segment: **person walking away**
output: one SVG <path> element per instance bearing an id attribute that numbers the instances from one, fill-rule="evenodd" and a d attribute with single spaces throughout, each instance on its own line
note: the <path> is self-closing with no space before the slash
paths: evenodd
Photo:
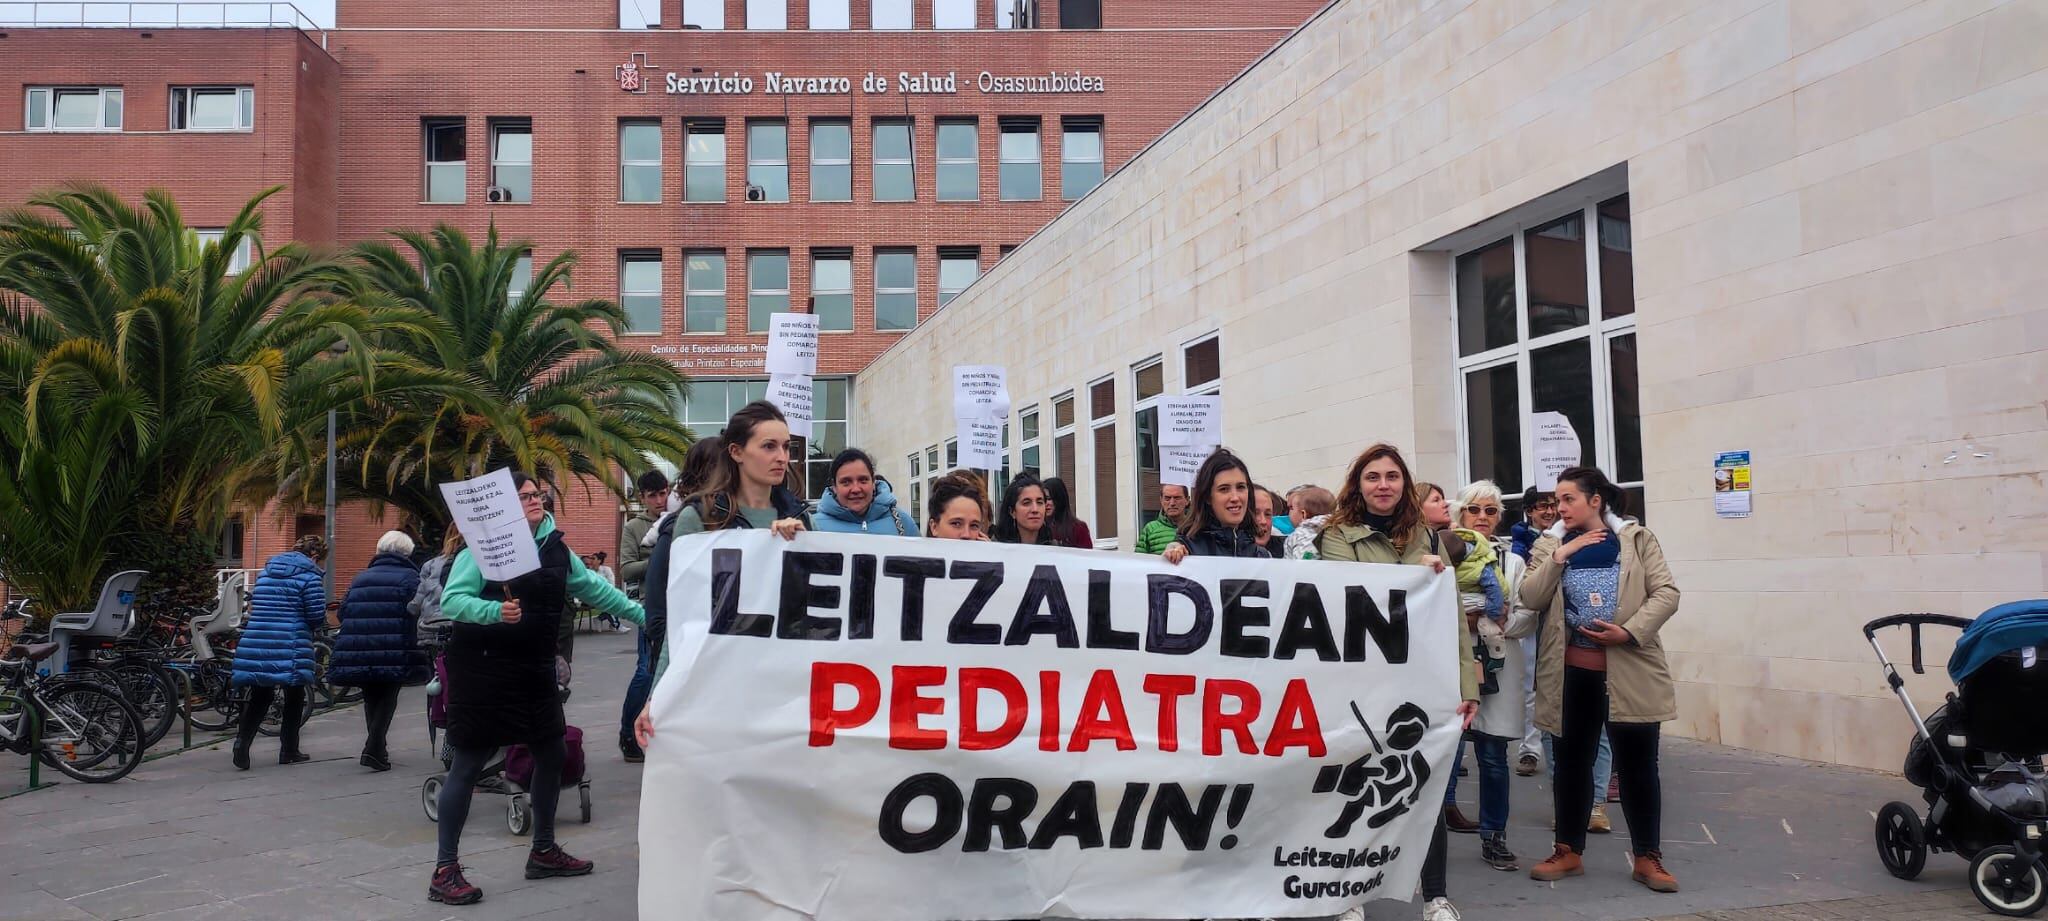
<path id="1" fill-rule="evenodd" d="M 619 746 L 623 761 L 633 764 L 644 763 L 644 752 L 634 736 L 633 723 L 646 705 L 653 688 L 655 670 L 665 644 L 669 561 L 676 517 L 686 499 L 699 491 L 724 452 L 720 437 L 699 438 L 690 448 L 673 484 L 661 518 L 642 540 L 648 555 L 643 577 L 642 605 L 645 622 L 640 632 L 636 667 L 623 701 L 619 724 Z"/>
<path id="2" fill-rule="evenodd" d="M 1532 869 L 1531 878 L 1547 882 L 1583 874 L 1587 822 L 1591 809 L 1594 759 L 1603 727 L 1611 743 L 1632 843 L 1632 879 L 1657 892 L 1676 892 L 1679 884 L 1663 865 L 1661 850 L 1661 791 L 1658 766 L 1660 723 L 1676 718 L 1675 687 L 1658 635 L 1678 609 L 1680 596 L 1656 537 L 1640 524 L 1625 520 L 1626 495 L 1596 468 L 1580 466 L 1562 472 L 1556 491 L 1559 519 L 1532 547 L 1530 564 L 1519 590 L 1522 605 L 1543 612 L 1537 664 L 1538 723 L 1556 737 L 1557 775 L 1552 785 L 1557 828 L 1554 854 Z"/>
<path id="3" fill-rule="evenodd" d="M 339 608 L 339 629 L 326 678 L 331 685 L 362 688 L 366 740 L 358 763 L 379 773 L 391 769 L 387 737 L 402 687 L 426 683 L 431 669 L 417 638 L 417 617 L 410 608 L 422 578 L 412 559 L 415 542 L 403 532 L 390 531 L 381 536 L 368 566 L 351 580 Z"/>
<path id="4" fill-rule="evenodd" d="M 636 483 L 640 507 L 623 524 L 618 551 L 619 575 L 629 599 L 642 600 L 644 576 L 650 549 L 645 539 L 667 507 L 670 485 L 666 476 L 658 470 L 649 470 L 639 476 Z"/>
<path id="5" fill-rule="evenodd" d="M 248 771 L 251 744 L 281 689 L 283 698 L 279 764 L 297 764 L 310 759 L 299 749 L 300 728 L 305 718 L 306 689 L 314 678 L 313 634 L 327 621 L 321 565 L 327 554 L 327 544 L 318 534 L 300 538 L 292 549 L 269 559 L 250 594 L 250 614 L 237 643 L 232 668 L 232 687 L 248 689 L 231 755 L 235 768 Z"/>
<path id="6" fill-rule="evenodd" d="M 1011 479 L 1004 493 L 993 538 L 996 542 L 1062 546 L 1049 524 L 1051 501 L 1044 485 L 1035 475 L 1028 472 L 1020 472 Z"/>
<path id="7" fill-rule="evenodd" d="M 1186 516 L 1189 506 L 1188 488 L 1180 484 L 1161 484 L 1159 493 L 1161 513 L 1141 529 L 1135 548 L 1138 553 L 1157 555 L 1162 553 L 1173 540 L 1179 526 Z"/>
<path id="8" fill-rule="evenodd" d="M 1526 564 L 1511 551 L 1510 541 L 1496 536 L 1505 501 L 1496 483 L 1482 479 L 1461 490 L 1453 507 L 1459 535 L 1473 548 L 1456 572 L 1461 604 L 1475 637 L 1475 655 L 1486 668 L 1481 681 L 1480 710 L 1467 737 L 1474 747 L 1480 778 L 1478 830 L 1482 859 L 1498 871 L 1518 870 L 1517 858 L 1505 841 L 1510 795 L 1507 745 L 1524 735 L 1520 688 L 1527 665 L 1519 639 L 1535 631 L 1536 615 L 1513 600 Z"/>
<path id="9" fill-rule="evenodd" d="M 527 879 L 589 875 L 594 863 L 568 855 L 553 838 L 565 753 L 565 722 L 556 671 L 558 623 L 570 614 L 570 603 L 580 601 L 639 624 L 645 622 L 641 607 L 588 569 L 566 543 L 547 508 L 543 484 L 522 471 L 512 474 L 541 567 L 507 582 L 488 582 L 467 549 L 452 562 L 442 606 L 454 623 L 447 655 L 447 739 L 454 756 L 438 802 L 438 850 L 428 892 L 429 901 L 458 905 L 480 902 L 484 893 L 466 880 L 457 855 L 475 784 L 499 748 L 516 744 L 526 745 L 535 764 L 528 797 L 533 811 L 533 837 L 524 872 Z"/>
<path id="10" fill-rule="evenodd" d="M 1424 523 L 1422 505 L 1426 494 L 1418 487 L 1397 447 L 1382 443 L 1369 446 L 1351 464 L 1337 498 L 1337 506 L 1319 535 L 1317 555 L 1326 560 L 1427 566 L 1440 573 L 1446 568 L 1439 531 Z M 1457 921 L 1461 917 L 1447 895 L 1447 836 L 1444 815 L 1440 812 L 1421 871 L 1424 921 Z M 1479 707 L 1479 685 L 1470 654 L 1471 638 L 1460 616 L 1457 624 L 1460 635 L 1454 660 L 1445 665 L 1458 670 L 1461 694 L 1458 710 L 1464 729 L 1469 729 Z M 1363 907 L 1355 905 L 1339 916 L 1339 921 L 1363 921 Z"/>
<path id="11" fill-rule="evenodd" d="M 1047 515 L 1047 526 L 1059 546 L 1087 549 L 1094 549 L 1094 540 L 1087 522 L 1078 517 L 1072 502 L 1070 489 L 1063 479 L 1056 476 L 1043 480 L 1043 486 L 1050 504 Z"/>
<path id="12" fill-rule="evenodd" d="M 831 464 L 829 475 L 831 482 L 819 504 L 815 522 L 819 532 L 917 536 L 917 524 L 908 511 L 900 508 L 888 482 L 878 476 L 872 458 L 858 448 L 848 448 L 836 455 Z"/>
<path id="13" fill-rule="evenodd" d="M 1191 494 L 1194 500 L 1190 512 L 1162 556 L 1166 562 L 1177 565 L 1188 556 L 1212 556 L 1265 559 L 1269 555 L 1258 545 L 1252 523 L 1253 489 L 1247 464 L 1227 449 L 1219 447 L 1209 455 L 1198 470 Z"/>
<path id="14" fill-rule="evenodd" d="M 933 483 L 930 510 L 930 516 L 925 533 L 926 537 L 975 541 L 989 541 L 987 527 L 990 516 L 990 506 L 983 481 L 979 475 L 964 469 L 957 469 L 944 475 Z"/>
<path id="15" fill-rule="evenodd" d="M 1313 559 L 1317 557 L 1316 545 L 1321 533 L 1336 505 L 1335 495 L 1323 487 L 1306 484 L 1294 488 L 1286 496 L 1289 514 L 1295 526 L 1284 542 L 1282 557 L 1288 559 Z"/>

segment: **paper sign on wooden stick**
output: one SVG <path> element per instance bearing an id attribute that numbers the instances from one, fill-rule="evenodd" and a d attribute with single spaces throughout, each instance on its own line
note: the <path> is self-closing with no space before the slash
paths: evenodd
<path id="1" fill-rule="evenodd" d="M 970 469 L 991 470 L 1000 468 L 1002 463 L 1001 437 L 1003 420 L 999 418 L 981 418 L 977 419 L 958 419 L 958 459 L 961 466 Z"/>
<path id="2" fill-rule="evenodd" d="M 774 313 L 770 315 L 770 332 L 765 370 L 771 375 L 812 376 L 816 374 L 818 359 L 818 316 L 814 314 Z"/>
<path id="3" fill-rule="evenodd" d="M 783 375 L 777 374 L 770 377 L 766 398 L 783 412 L 791 434 L 798 437 L 808 438 L 812 437 L 813 403 L 814 398 L 813 379 L 807 375 Z"/>
<path id="4" fill-rule="evenodd" d="M 521 500 L 509 469 L 502 468 L 473 479 L 440 484 L 440 489 L 456 526 L 468 545 L 468 550 L 487 581 L 503 582 L 540 569 L 540 564 L 532 527 L 526 520 Z"/>
<path id="5" fill-rule="evenodd" d="M 1531 455 L 1534 461 L 1535 485 L 1540 492 L 1555 492 L 1559 476 L 1562 472 L 1580 463 L 1581 451 L 1580 441 L 1568 418 L 1560 412 L 1538 412 L 1531 415 Z"/>
<path id="6" fill-rule="evenodd" d="M 955 365 L 954 370 L 956 419 L 1006 419 L 1011 407 L 1003 367 L 991 365 Z"/>
<path id="7" fill-rule="evenodd" d="M 1199 447 L 1213 447 L 1221 444 L 1221 397 L 1215 395 L 1165 397 L 1160 404 L 1160 444 L 1166 446 Z"/>

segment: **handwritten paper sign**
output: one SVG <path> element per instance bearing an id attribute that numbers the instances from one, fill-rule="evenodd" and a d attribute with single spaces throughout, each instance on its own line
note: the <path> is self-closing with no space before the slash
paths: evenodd
<path id="1" fill-rule="evenodd" d="M 1002 463 L 1001 435 L 1003 422 L 1000 418 L 956 419 L 960 466 L 972 469 L 991 470 L 1000 468 Z"/>
<path id="2" fill-rule="evenodd" d="M 1215 450 L 1215 446 L 1183 446 L 1163 445 L 1160 449 L 1160 482 L 1164 485 L 1180 485 L 1192 490 L 1198 472 L 1202 464 Z"/>
<path id="3" fill-rule="evenodd" d="M 771 375 L 812 376 L 816 374 L 818 359 L 818 316 L 814 314 L 774 313 L 770 315 L 770 335 L 764 369 Z"/>
<path id="4" fill-rule="evenodd" d="M 443 497 L 471 555 L 487 581 L 504 582 L 539 569 L 540 565 L 532 528 L 527 522 L 510 470 L 502 468 L 476 478 L 440 485 Z"/>
<path id="5" fill-rule="evenodd" d="M 1562 472 L 1580 463 L 1581 451 L 1580 442 L 1568 418 L 1560 412 L 1538 412 L 1531 415 L 1531 455 L 1534 460 L 1536 487 L 1539 491 L 1550 492 L 1556 489 L 1559 476 Z"/>
<path id="6" fill-rule="evenodd" d="M 812 377 L 805 375 L 785 375 L 775 374 L 770 377 L 766 398 L 784 413 L 791 435 L 808 439 L 812 434 L 814 390 Z"/>
<path id="7" fill-rule="evenodd" d="M 955 417 L 960 420 L 992 418 L 1000 420 L 1008 417 L 1011 407 L 1003 367 L 990 365 L 955 365 L 954 369 L 955 393 Z"/>
<path id="8" fill-rule="evenodd" d="M 1200 447 L 1213 447 L 1221 444 L 1221 397 L 1215 395 L 1166 397 L 1160 402 L 1160 444 L 1167 446 Z"/>

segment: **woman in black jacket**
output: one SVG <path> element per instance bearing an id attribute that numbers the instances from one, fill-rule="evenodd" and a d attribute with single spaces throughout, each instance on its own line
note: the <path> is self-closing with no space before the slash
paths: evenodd
<path id="1" fill-rule="evenodd" d="M 1190 512 L 1162 556 L 1167 562 L 1177 564 L 1188 555 L 1269 559 L 1267 551 L 1258 545 L 1249 518 L 1251 503 L 1251 478 L 1247 465 L 1227 448 L 1217 448 L 1199 468 L 1191 495 Z"/>
<path id="2" fill-rule="evenodd" d="M 362 687 L 367 738 L 359 761 L 363 766 L 379 772 L 391 770 L 386 738 L 402 686 L 424 683 L 430 673 L 426 655 L 417 642 L 416 618 L 409 608 L 421 580 L 420 570 L 411 559 L 415 544 L 404 532 L 390 531 L 379 539 L 373 559 L 351 582 L 339 608 L 340 627 L 327 675 L 330 685 Z"/>

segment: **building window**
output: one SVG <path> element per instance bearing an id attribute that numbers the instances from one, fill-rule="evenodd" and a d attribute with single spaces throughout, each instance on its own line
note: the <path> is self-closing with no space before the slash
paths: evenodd
<path id="1" fill-rule="evenodd" d="M 924 481 L 921 462 L 922 458 L 920 453 L 910 453 L 908 457 L 908 467 L 910 479 L 910 503 L 912 520 L 921 524 L 927 520 L 923 513 Z"/>
<path id="2" fill-rule="evenodd" d="M 227 270 L 227 275 L 237 275 L 247 270 L 252 262 L 253 239 L 249 234 L 245 234 L 239 238 L 233 251 L 230 255 Z M 207 245 L 219 246 L 225 239 L 225 228 L 202 228 L 192 230 L 201 248 Z"/>
<path id="3" fill-rule="evenodd" d="M 1042 184 L 1039 121 L 1034 119 L 1005 119 L 1000 123 L 999 172 L 999 193 L 1002 201 L 1034 201 L 1042 199 Z"/>
<path id="4" fill-rule="evenodd" d="M 1020 430 L 1019 467 L 1021 472 L 1039 475 L 1041 468 L 1041 459 L 1039 439 L 1040 433 L 1040 415 L 1037 406 L 1024 409 L 1019 415 Z"/>
<path id="5" fill-rule="evenodd" d="M 120 131 L 123 125 L 123 90 L 118 87 L 31 87 L 27 91 L 24 125 L 29 131 Z"/>
<path id="6" fill-rule="evenodd" d="M 871 28 L 877 30 L 910 30 L 914 28 L 913 0 L 871 0 Z"/>
<path id="7" fill-rule="evenodd" d="M 423 122 L 423 142 L 425 150 L 425 202 L 459 204 L 466 202 L 466 126 L 463 118 L 449 119 L 429 119 Z"/>
<path id="8" fill-rule="evenodd" d="M 533 274 L 532 257 L 530 253 L 523 253 L 515 257 L 507 283 L 507 304 L 516 305 L 524 298 L 531 285 Z"/>
<path id="9" fill-rule="evenodd" d="M 1075 449 L 1075 421 L 1074 394 L 1070 392 L 1054 398 L 1053 406 L 1054 438 L 1052 468 L 1071 488 L 1076 485 L 1077 459 Z"/>
<path id="10" fill-rule="evenodd" d="M 504 120 L 491 122 L 492 157 L 490 186 L 500 190 L 498 201 L 517 203 L 529 203 L 532 196 L 532 129 L 529 120 Z"/>
<path id="11" fill-rule="evenodd" d="M 992 0 L 995 26 L 999 30 L 1038 28 L 1038 0 Z"/>
<path id="12" fill-rule="evenodd" d="M 976 15 L 977 0 L 933 0 L 934 20 L 934 28 L 943 30 L 954 29 L 973 29 L 977 28 Z"/>
<path id="13" fill-rule="evenodd" d="M 959 463 L 957 439 L 948 439 L 945 443 L 945 466 L 949 469 L 957 468 Z"/>
<path id="14" fill-rule="evenodd" d="M 1214 333 L 1182 347 L 1184 391 L 1191 395 L 1220 393 L 1220 357 L 1218 337 Z"/>
<path id="15" fill-rule="evenodd" d="M 852 197 L 852 178 L 850 124 L 843 120 L 813 119 L 810 124 L 810 200 L 816 202 L 850 202 Z"/>
<path id="16" fill-rule="evenodd" d="M 942 119 L 937 126 L 937 195 L 939 201 L 979 201 L 980 182 L 977 120 L 971 119 Z"/>
<path id="17" fill-rule="evenodd" d="M 813 30 L 846 30 L 850 28 L 850 0 L 809 0 L 809 10 L 808 27 Z"/>
<path id="18" fill-rule="evenodd" d="M 1531 413 L 1562 412 L 1579 436 L 1582 462 L 1597 465 L 1632 495 L 1631 511 L 1641 510 L 1643 475 L 1627 196 L 1623 195 L 1560 214 L 1553 212 L 1497 241 L 1459 255 L 1454 264 L 1459 393 L 1463 409 L 1462 446 L 1469 479 L 1491 478 L 1512 498 L 1534 481 L 1534 460 L 1523 451 Z"/>
<path id="19" fill-rule="evenodd" d="M 1101 0 L 1060 0 L 1060 28 L 1065 29 L 1102 29 Z"/>
<path id="20" fill-rule="evenodd" d="M 768 382 L 764 379 L 736 380 L 698 379 L 693 377 L 681 413 L 682 421 L 698 438 L 715 436 L 725 427 L 733 413 L 753 401 L 766 399 Z"/>
<path id="21" fill-rule="evenodd" d="M 915 200 L 912 124 L 906 120 L 877 120 L 873 125 L 874 162 L 873 166 L 874 200 L 878 202 L 897 202 Z"/>
<path id="22" fill-rule="evenodd" d="M 785 250 L 759 250 L 748 252 L 748 280 L 749 287 L 747 332 L 752 333 L 765 333 L 769 330 L 771 313 L 789 312 L 789 253 Z"/>
<path id="23" fill-rule="evenodd" d="M 689 29 L 724 30 L 724 12 L 725 0 L 683 0 L 683 28 Z"/>
<path id="24" fill-rule="evenodd" d="M 620 255 L 620 300 L 626 316 L 626 334 L 660 334 L 662 327 L 662 260 L 659 251 L 623 251 Z"/>
<path id="25" fill-rule="evenodd" d="M 789 171 L 787 159 L 787 126 L 782 120 L 754 120 L 747 123 L 748 201 L 785 202 L 789 201 Z"/>
<path id="26" fill-rule="evenodd" d="M 811 502 L 822 498 L 824 489 L 831 485 L 828 479 L 830 460 L 848 445 L 849 380 L 842 378 L 820 378 L 814 381 L 813 434 L 811 438 L 793 440 L 792 448 L 793 474 L 801 479 L 801 493 Z M 732 414 L 750 402 L 766 399 L 768 382 L 764 379 L 725 380 L 693 378 L 681 413 L 682 421 L 699 437 L 715 435 L 726 425 Z M 800 484 L 789 483 L 794 491 Z"/>
<path id="27" fill-rule="evenodd" d="M 659 203 L 662 199 L 662 154 L 661 125 L 658 120 L 622 120 L 620 124 L 620 201 L 637 203 Z"/>
<path id="28" fill-rule="evenodd" d="M 877 249 L 875 265 L 875 328 L 879 331 L 909 330 L 917 323 L 916 267 L 915 251 L 910 249 Z"/>
<path id="29" fill-rule="evenodd" d="M 938 306 L 943 307 L 974 282 L 979 277 L 978 248 L 942 248 L 939 255 L 939 291 Z"/>
<path id="30" fill-rule="evenodd" d="M 789 0 L 746 0 L 746 29 L 751 30 L 787 30 L 788 4 Z"/>
<path id="31" fill-rule="evenodd" d="M 851 252 L 844 250 L 814 250 L 813 254 L 811 284 L 812 300 L 811 311 L 819 317 L 819 328 L 824 331 L 850 331 L 854 328 L 853 317 L 853 293 Z"/>
<path id="32" fill-rule="evenodd" d="M 253 87 L 173 87 L 171 93 L 170 129 L 176 131 L 248 131 L 253 129 L 255 102 Z"/>
<path id="33" fill-rule="evenodd" d="M 1102 181 L 1104 173 L 1104 152 L 1101 120 L 1092 118 L 1070 118 L 1064 120 L 1061 157 L 1061 178 L 1062 196 L 1066 201 L 1079 199 Z"/>
<path id="34" fill-rule="evenodd" d="M 1103 541 L 1112 543 L 1117 539 L 1119 517 L 1117 496 L 1115 416 L 1115 391 L 1114 378 L 1106 378 L 1090 385 L 1089 391 L 1093 463 L 1091 471 L 1095 535 L 1099 546 Z"/>
<path id="35" fill-rule="evenodd" d="M 726 140 L 723 123 L 718 122 L 690 122 L 685 124 L 685 202 L 722 202 L 726 200 Z"/>
<path id="36" fill-rule="evenodd" d="M 1158 516 L 1161 511 L 1158 501 L 1160 485 L 1160 451 L 1157 401 L 1164 392 L 1162 359 L 1156 356 L 1133 367 L 1135 470 L 1137 522 L 1143 524 Z"/>
<path id="37" fill-rule="evenodd" d="M 686 253 L 685 302 L 685 333 L 723 333 L 726 329 L 726 265 L 724 253 L 716 251 L 697 251 Z"/>

